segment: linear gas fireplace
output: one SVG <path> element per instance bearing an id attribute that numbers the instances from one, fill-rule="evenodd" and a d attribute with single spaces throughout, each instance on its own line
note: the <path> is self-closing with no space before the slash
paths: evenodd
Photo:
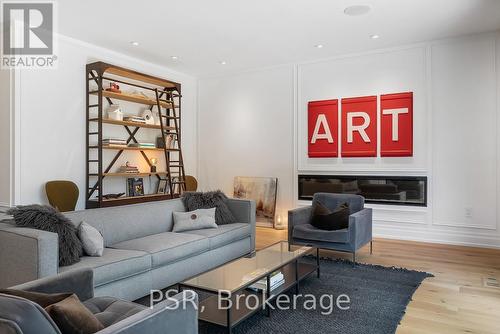
<path id="1" fill-rule="evenodd" d="M 367 203 L 423 206 L 427 206 L 427 177 L 416 176 L 387 176 L 323 175 L 298 175 L 298 188 L 299 200 L 311 200 L 314 194 L 318 192 L 354 194 L 362 195 Z"/>

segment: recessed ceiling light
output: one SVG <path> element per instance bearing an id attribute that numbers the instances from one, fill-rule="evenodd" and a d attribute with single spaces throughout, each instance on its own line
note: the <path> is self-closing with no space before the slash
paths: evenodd
<path id="1" fill-rule="evenodd" d="M 371 7 L 367 5 L 354 5 L 352 6 L 346 7 L 344 10 L 344 14 L 348 15 L 349 16 L 359 16 L 367 14 L 371 9 Z"/>
<path id="2" fill-rule="evenodd" d="M 171 59 L 175 61 L 176 60 L 178 60 L 178 56 L 171 56 Z"/>
<path id="3" fill-rule="evenodd" d="M 131 41 L 130 43 L 134 46 L 139 46 L 139 42 L 135 41 Z"/>
<path id="4" fill-rule="evenodd" d="M 228 63 L 225 61 L 220 61 L 219 63 L 222 65 L 226 65 Z"/>
<path id="5" fill-rule="evenodd" d="M 373 39 L 378 39 L 381 37 L 379 35 L 375 34 L 373 35 L 371 35 L 370 38 Z"/>
<path id="6" fill-rule="evenodd" d="M 317 45 L 314 46 L 319 49 L 325 47 L 321 44 L 317 44 Z"/>

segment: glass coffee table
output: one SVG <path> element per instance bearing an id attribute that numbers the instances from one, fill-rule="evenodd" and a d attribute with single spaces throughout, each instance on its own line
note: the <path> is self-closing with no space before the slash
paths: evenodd
<path id="1" fill-rule="evenodd" d="M 316 257 L 316 261 L 303 261 L 302 257 L 315 252 L 318 256 L 318 250 L 312 247 L 302 246 L 292 246 L 290 251 L 288 242 L 282 241 L 257 251 L 250 257 L 244 257 L 225 264 L 217 268 L 194 277 L 179 284 L 179 291 L 186 289 L 198 290 L 210 294 L 207 298 L 202 299 L 199 304 L 199 320 L 220 326 L 225 327 L 228 333 L 239 323 L 260 310 L 265 309 L 269 317 L 271 309 L 265 305 L 265 301 L 271 301 L 279 295 L 284 293 L 293 288 L 298 295 L 300 282 L 311 274 L 317 272 L 318 278 L 320 273 L 319 256 Z M 281 285 L 271 289 L 255 290 L 255 284 L 264 283 L 266 287 L 272 286 L 271 277 L 280 271 L 284 279 L 280 281 Z"/>

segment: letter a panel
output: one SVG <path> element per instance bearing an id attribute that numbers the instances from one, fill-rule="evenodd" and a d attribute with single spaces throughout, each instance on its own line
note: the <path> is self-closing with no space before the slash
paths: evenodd
<path id="1" fill-rule="evenodd" d="M 364 96 L 366 97 L 348 98 L 342 99 L 341 132 L 342 139 L 341 154 L 342 157 L 377 157 L 377 96 Z"/>
<path id="2" fill-rule="evenodd" d="M 413 93 L 409 92 L 405 93 L 389 94 L 381 96 L 381 157 L 407 157 L 413 155 Z"/>
<path id="3" fill-rule="evenodd" d="M 325 157 L 338 157 L 338 99 L 332 100 L 312 101 L 308 103 L 308 155 L 310 158 Z"/>

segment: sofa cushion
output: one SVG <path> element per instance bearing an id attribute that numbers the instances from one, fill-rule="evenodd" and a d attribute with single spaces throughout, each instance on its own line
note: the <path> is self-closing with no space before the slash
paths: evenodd
<path id="1" fill-rule="evenodd" d="M 131 302 L 111 297 L 95 297 L 83 302 L 83 303 L 106 328 L 141 311 L 147 309 L 145 306 Z"/>
<path id="2" fill-rule="evenodd" d="M 250 224 L 236 223 L 232 224 L 221 225 L 216 229 L 206 229 L 196 230 L 184 232 L 190 234 L 194 234 L 202 236 L 207 237 L 209 241 L 209 246 L 211 250 L 217 248 L 224 246 L 231 243 L 251 236 L 251 229 Z"/>
<path id="3" fill-rule="evenodd" d="M 349 230 L 345 229 L 330 231 L 322 230 L 315 227 L 310 224 L 301 224 L 293 227 L 293 237 L 299 239 L 321 241 L 325 242 L 348 243 L 349 241 Z"/>
<path id="4" fill-rule="evenodd" d="M 94 272 L 94 284 L 96 287 L 102 285 L 148 271 L 151 269 L 151 255 L 145 252 L 132 250 L 105 248 L 101 257 L 95 257 L 85 256 L 81 258 L 81 261 L 73 265 L 59 268 L 59 271 L 62 272 L 74 269 L 88 267 L 92 268 Z"/>
<path id="5" fill-rule="evenodd" d="M 190 257 L 197 255 L 209 249 L 209 240 L 205 237 L 193 234 L 169 232 L 165 232 L 145 237 L 129 240 L 112 245 L 111 247 L 118 249 L 136 250 L 146 252 L 151 254 L 152 262 L 152 267 L 155 268 Z"/>

